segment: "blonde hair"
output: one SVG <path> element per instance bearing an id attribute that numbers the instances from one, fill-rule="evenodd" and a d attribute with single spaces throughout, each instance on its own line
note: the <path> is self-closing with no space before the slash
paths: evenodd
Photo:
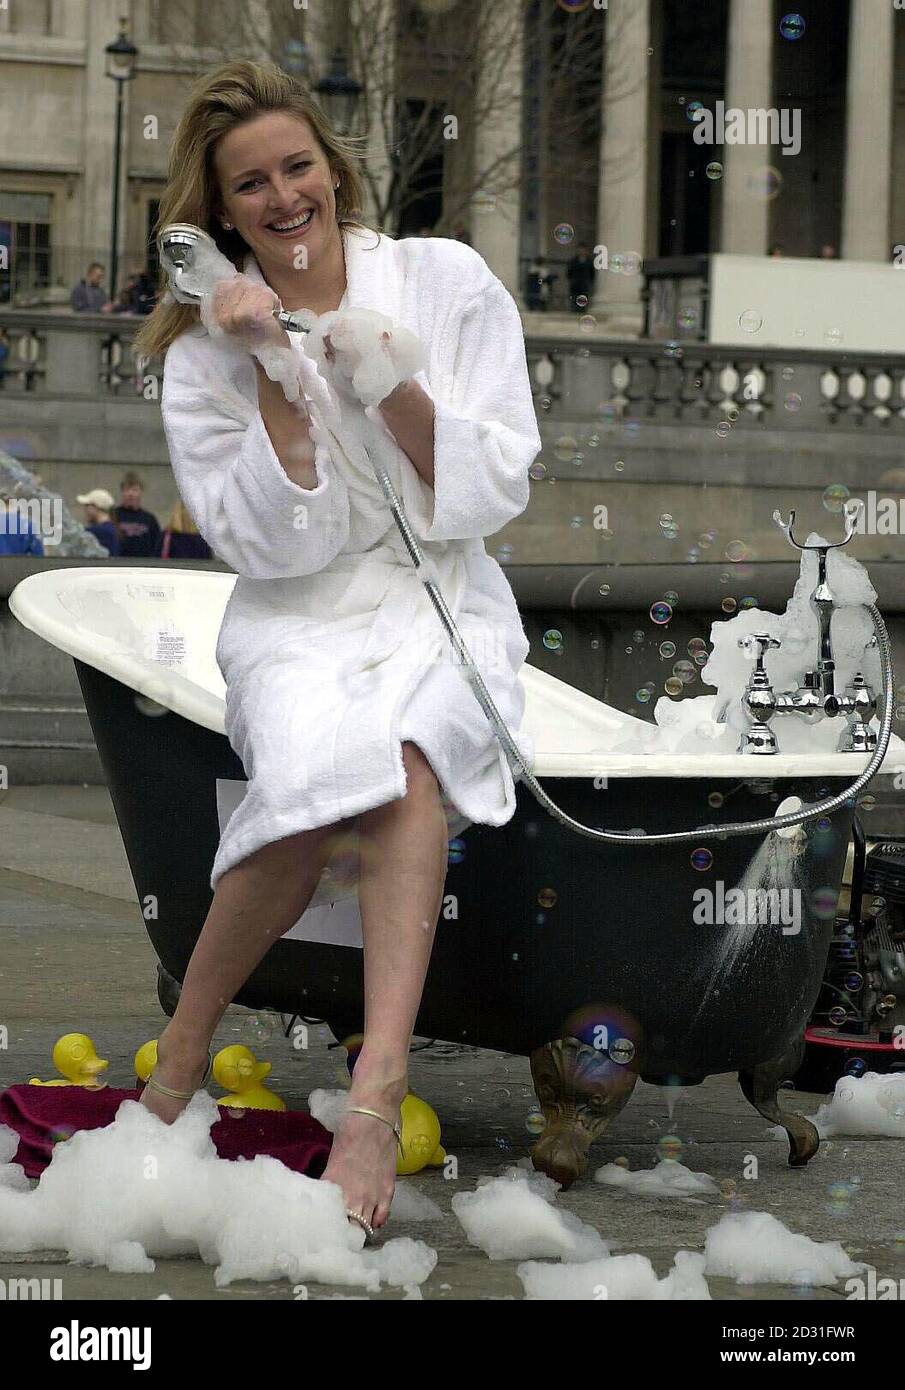
<path id="1" fill-rule="evenodd" d="M 195 535 L 200 534 L 194 520 L 182 501 L 176 502 L 171 510 L 165 530 Z"/>
<path id="2" fill-rule="evenodd" d="M 359 147 L 367 142 L 365 136 L 344 136 L 335 131 L 305 85 L 273 63 L 242 60 L 223 65 L 197 81 L 176 129 L 171 147 L 167 185 L 161 198 L 154 236 L 173 221 L 193 224 L 208 232 L 239 271 L 250 248 L 237 230 L 226 231 L 213 213 L 221 200 L 213 154 L 220 138 L 235 128 L 267 111 L 284 111 L 307 120 L 339 184 L 336 193 L 336 225 L 374 231 L 360 220 L 365 188 L 359 169 Z M 199 319 L 198 306 L 160 299 L 133 340 L 133 355 L 147 358 L 164 354 L 172 342 Z M 161 268 L 158 290 L 166 289 L 166 274 Z"/>

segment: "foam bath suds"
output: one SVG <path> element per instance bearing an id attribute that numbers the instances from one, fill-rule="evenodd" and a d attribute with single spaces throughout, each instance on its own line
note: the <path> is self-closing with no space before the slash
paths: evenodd
<path id="1" fill-rule="evenodd" d="M 739 1283 L 799 1284 L 815 1287 L 833 1285 L 839 1278 L 858 1274 L 868 1267 L 853 1262 L 838 1241 L 821 1243 L 791 1231 L 773 1215 L 765 1212 L 729 1213 L 708 1231 L 705 1240 L 706 1274 L 732 1277 Z"/>
<path id="2" fill-rule="evenodd" d="M 705 1193 L 719 1194 L 718 1184 L 710 1175 L 694 1172 L 674 1159 L 663 1159 L 651 1169 L 632 1172 L 615 1163 L 604 1164 L 592 1175 L 595 1182 L 622 1188 L 638 1195 L 665 1197 L 683 1197 Z"/>
<path id="3" fill-rule="evenodd" d="M 584 1263 L 555 1265 L 531 1262 L 520 1263 L 516 1271 L 524 1287 L 526 1300 L 582 1300 L 633 1301 L 710 1300 L 711 1296 L 704 1275 L 704 1255 L 680 1250 L 676 1255 L 673 1266 L 666 1278 L 659 1279 L 649 1259 L 637 1253 L 603 1258 Z"/>
<path id="4" fill-rule="evenodd" d="M 905 1072 L 886 1074 L 868 1072 L 859 1078 L 844 1076 L 837 1080 L 831 1102 L 823 1104 L 811 1119 L 822 1140 L 838 1135 L 888 1137 L 905 1139 Z"/>
<path id="5" fill-rule="evenodd" d="M 364 309 L 328 311 L 316 320 L 304 343 L 304 351 L 315 363 L 321 376 L 332 382 L 340 395 L 350 395 L 365 406 L 376 407 L 403 381 L 414 376 L 425 365 L 421 342 L 413 332 L 377 311 Z M 331 365 L 326 356 L 324 338 L 328 334 L 336 359 Z"/>
<path id="6" fill-rule="evenodd" d="M 809 602 L 817 577 L 816 553 L 805 551 L 801 555 L 800 574 L 783 615 L 753 607 L 711 624 L 711 655 L 699 674 L 705 684 L 716 687 L 716 694 L 678 699 L 662 696 L 654 707 L 655 724 L 633 733 L 630 740 L 612 745 L 611 752 L 736 754 L 740 735 L 747 727 L 741 700 L 753 667 L 753 656 L 738 646 L 738 639 L 761 631 L 780 640 L 781 647 L 768 650 L 764 665 L 776 693 L 801 686 L 805 670 L 816 667 L 818 624 Z M 858 669 L 879 696 L 882 688 L 878 649 L 867 646 L 873 636 L 872 618 L 862 605 L 877 601 L 866 571 L 858 561 L 836 549 L 828 554 L 827 577 L 836 601 L 831 630 L 836 666 L 836 691 L 842 693 Z M 845 723 L 844 717 L 826 718 L 813 725 L 794 715 L 776 715 L 771 725 L 778 737 L 781 753 L 834 752 Z M 905 743 L 893 734 L 889 747 L 893 755 L 905 755 Z M 812 532 L 807 544 L 823 543 L 821 537 Z M 873 719 L 872 728 L 879 729 L 879 720 Z"/>
<path id="7" fill-rule="evenodd" d="M 597 1231 L 567 1210 L 556 1207 L 552 1198 L 537 1190 L 520 1169 L 512 1168 L 502 1177 L 482 1180 L 474 1192 L 457 1194 L 452 1199 L 452 1208 L 464 1230 L 469 1243 L 482 1249 L 491 1260 L 555 1258 L 578 1262 L 597 1260 L 609 1254 L 609 1248 Z"/>
<path id="8" fill-rule="evenodd" d="M 313 1281 L 378 1290 L 383 1283 L 398 1287 L 422 1284 L 436 1267 L 437 1252 L 423 1242 L 404 1237 L 386 1240 L 380 1248 L 363 1251 L 364 1231 L 347 1219 L 340 1186 L 292 1172 L 277 1159 L 260 1155 L 249 1161 L 229 1161 L 218 1158 L 209 1131 L 221 1113 L 211 1096 L 199 1091 L 173 1125 L 168 1126 L 135 1101 L 123 1101 L 112 1124 L 102 1129 L 78 1132 L 55 1148 L 52 1159 L 34 1190 L 21 1191 L 0 1176 L 0 1243 L 12 1253 L 62 1247 L 73 1262 L 103 1266 L 120 1273 L 151 1273 L 154 1257 L 196 1256 L 215 1267 L 214 1283 L 221 1288 L 239 1279 Z M 9 1152 L 11 1140 L 2 1134 L 3 1152 Z"/>

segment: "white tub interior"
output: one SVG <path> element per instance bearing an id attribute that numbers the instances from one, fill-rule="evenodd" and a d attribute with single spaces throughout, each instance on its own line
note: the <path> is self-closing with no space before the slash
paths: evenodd
<path id="1" fill-rule="evenodd" d="M 10 609 L 24 626 L 63 651 L 194 722 L 217 733 L 224 733 L 224 681 L 215 660 L 216 642 L 225 608 L 237 576 L 213 571 L 99 565 L 45 570 L 20 581 L 10 597 Z M 526 693 L 528 727 L 536 745 L 535 774 L 544 777 L 640 776 L 751 777 L 836 776 L 854 778 L 867 762 L 866 754 L 777 754 L 766 758 L 747 755 L 676 755 L 614 754 L 608 749 L 647 728 L 649 723 L 616 709 L 527 664 L 519 675 Z M 890 747 L 882 771 L 893 772 L 901 761 Z M 476 717 L 485 717 L 476 705 Z"/>

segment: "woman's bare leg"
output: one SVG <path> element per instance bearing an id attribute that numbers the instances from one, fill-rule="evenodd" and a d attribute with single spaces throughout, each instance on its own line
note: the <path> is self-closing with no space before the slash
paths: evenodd
<path id="1" fill-rule="evenodd" d="M 163 1084 L 183 1091 L 199 1085 L 206 1069 L 209 1046 L 215 1030 L 229 1004 L 274 941 L 290 929 L 308 905 L 331 848 L 329 842 L 347 822 L 316 828 L 269 843 L 224 873 L 219 880 L 211 907 L 187 968 L 176 1011 L 160 1036 L 155 1077 Z M 140 1102 L 166 1122 L 172 1122 L 188 1102 L 145 1087 Z"/>
<path id="2" fill-rule="evenodd" d="M 407 777 L 406 795 L 360 815 L 361 852 L 359 886 L 364 952 L 364 1041 L 354 1069 L 348 1104 L 366 1106 L 395 1121 L 407 1088 L 408 1051 L 423 990 L 443 894 L 448 858 L 448 829 L 435 774 L 418 746 L 407 742 L 402 745 Z M 361 1214 L 374 1228 L 385 1224 L 393 1196 L 397 1139 L 389 1128 L 369 1115 L 345 1114 L 338 1128 L 323 1178 L 341 1185 L 348 1208 Z"/>

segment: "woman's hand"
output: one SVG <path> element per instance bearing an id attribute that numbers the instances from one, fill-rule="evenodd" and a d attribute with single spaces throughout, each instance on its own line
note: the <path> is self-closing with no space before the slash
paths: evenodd
<path id="1" fill-rule="evenodd" d="M 242 273 L 234 277 L 221 281 L 215 286 L 207 311 L 202 317 L 209 332 L 227 334 L 242 341 L 251 351 L 264 345 L 291 347 L 289 335 L 273 314 L 280 306 L 279 298 L 269 287 L 256 283 Z"/>
<path id="2" fill-rule="evenodd" d="M 413 377 L 422 366 L 424 355 L 421 343 L 415 334 L 378 312 L 364 309 L 350 309 L 343 311 L 330 311 L 317 319 L 309 334 L 305 350 L 320 368 L 321 362 L 330 369 L 330 378 L 339 394 L 357 400 L 365 406 L 378 406 L 400 383 Z"/>

